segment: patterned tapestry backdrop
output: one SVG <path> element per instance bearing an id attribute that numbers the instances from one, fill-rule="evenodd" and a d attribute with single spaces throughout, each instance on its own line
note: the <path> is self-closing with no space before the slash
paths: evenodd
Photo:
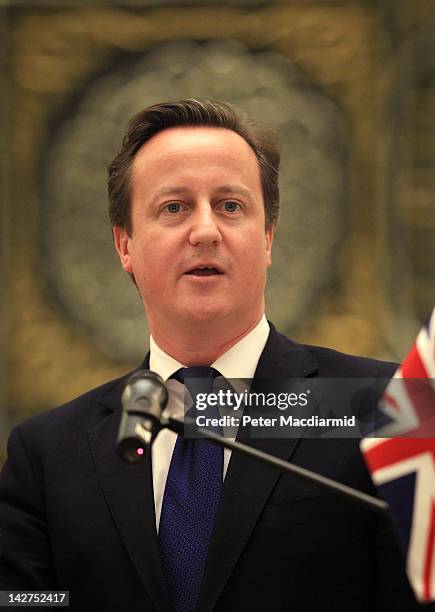
<path id="1" fill-rule="evenodd" d="M 0 9 L 0 33 L 4 55 L 1 81 L 2 175 L 4 186 L 1 263 L 5 286 L 1 304 L 1 386 L 0 449 L 11 426 L 31 414 L 48 409 L 137 365 L 147 348 L 148 332 L 139 295 L 115 256 L 107 215 L 106 167 L 118 149 L 129 116 L 150 104 L 180 97 L 210 97 L 230 101 L 252 117 L 277 130 L 282 148 L 281 192 L 282 208 L 267 288 L 267 314 L 281 330 L 301 341 L 326 345 L 352 353 L 400 359 L 434 302 L 432 177 L 433 167 L 429 109 L 434 96 L 433 58 L 430 2 L 369 1 L 199 2 L 146 2 L 59 6 L 34 2 Z"/>

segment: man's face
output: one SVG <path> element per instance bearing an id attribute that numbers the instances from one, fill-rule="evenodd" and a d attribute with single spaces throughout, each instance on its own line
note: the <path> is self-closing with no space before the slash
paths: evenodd
<path id="1" fill-rule="evenodd" d="M 228 129 L 207 127 L 181 127 L 164 130 L 143 145 L 134 158 L 132 167 L 131 236 L 122 228 L 114 228 L 115 242 L 124 270 L 133 273 L 143 301 L 152 333 L 167 322 L 191 325 L 240 321 L 241 334 L 250 320 L 256 323 L 264 310 L 264 292 L 267 269 L 271 263 L 272 229 L 265 232 L 265 214 L 258 162 L 255 154 L 243 138 Z"/>

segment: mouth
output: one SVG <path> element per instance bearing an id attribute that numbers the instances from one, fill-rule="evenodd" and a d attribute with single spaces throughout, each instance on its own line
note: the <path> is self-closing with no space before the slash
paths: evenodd
<path id="1" fill-rule="evenodd" d="M 207 276 L 220 275 L 224 273 L 218 268 L 212 265 L 203 265 L 205 266 L 200 266 L 193 268 L 184 274 L 190 275 L 197 276 Z"/>

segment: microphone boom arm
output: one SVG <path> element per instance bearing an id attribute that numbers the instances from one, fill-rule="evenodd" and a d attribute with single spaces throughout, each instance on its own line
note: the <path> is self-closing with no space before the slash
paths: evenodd
<path id="1" fill-rule="evenodd" d="M 225 448 L 239 452 L 274 467 L 280 471 L 305 479 L 331 491 L 354 501 L 370 509 L 384 514 L 388 509 L 388 505 L 385 501 L 302 467 L 288 462 L 238 441 L 233 441 L 206 429 L 195 426 L 195 431 L 199 436 L 207 439 Z M 184 427 L 187 425 L 195 425 L 195 420 L 185 417 L 184 422 L 173 418 L 161 419 L 161 427 L 170 429 L 178 434 L 184 435 Z"/>
<path id="2" fill-rule="evenodd" d="M 162 428 L 167 428 L 180 435 L 184 435 L 186 426 L 194 426 L 194 430 L 199 436 L 230 450 L 242 453 L 252 458 L 272 466 L 282 472 L 301 478 L 318 485 L 372 510 L 383 513 L 388 510 L 388 504 L 380 499 L 302 467 L 288 462 L 238 441 L 233 441 L 204 428 L 196 427 L 195 420 L 187 416 L 182 420 L 161 417 L 168 400 L 168 392 L 162 378 L 155 373 L 148 370 L 136 371 L 129 379 L 124 389 L 122 400 L 123 407 L 117 441 L 117 450 L 121 459 L 129 463 L 137 463 L 151 446 L 154 438 Z"/>

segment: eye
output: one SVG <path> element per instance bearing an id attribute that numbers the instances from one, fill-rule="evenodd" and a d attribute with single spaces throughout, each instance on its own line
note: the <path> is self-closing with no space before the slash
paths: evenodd
<path id="1" fill-rule="evenodd" d="M 181 211 L 181 204 L 176 202 L 172 202 L 168 204 L 167 204 L 165 208 L 170 213 L 177 213 Z"/>
<path id="2" fill-rule="evenodd" d="M 228 201 L 224 203 L 224 208 L 226 212 L 233 213 L 237 212 L 240 208 L 240 205 L 236 202 L 232 201 Z"/>

